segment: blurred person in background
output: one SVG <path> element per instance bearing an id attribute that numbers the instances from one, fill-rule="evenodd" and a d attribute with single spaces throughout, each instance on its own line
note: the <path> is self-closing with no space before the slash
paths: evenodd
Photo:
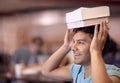
<path id="1" fill-rule="evenodd" d="M 115 59 L 115 63 L 114 64 L 119 67 L 120 67 L 120 47 L 118 47 L 118 49 L 116 53 Z"/>
<path id="2" fill-rule="evenodd" d="M 0 52 L 0 83 L 10 83 L 10 77 L 11 79 L 10 70 L 10 55 L 6 53 Z"/>
<path id="3" fill-rule="evenodd" d="M 38 37 L 34 37 L 30 42 L 28 46 L 23 46 L 17 49 L 13 55 L 11 59 L 12 71 L 14 71 L 15 65 L 18 64 L 22 64 L 23 68 L 30 68 L 37 64 L 39 64 L 39 57 L 45 54 L 43 53 L 42 48 L 42 47 L 44 43 L 42 39 L 43 38 Z"/>
<path id="4" fill-rule="evenodd" d="M 43 38 L 38 37 L 34 37 L 36 38 L 33 38 L 29 46 L 29 50 L 31 54 L 30 59 L 29 57 L 28 65 L 39 63 L 38 59 L 40 55 L 41 56 L 44 54 L 42 48 L 42 47 L 44 43 L 42 39 Z"/>
<path id="5" fill-rule="evenodd" d="M 103 51 L 104 52 L 104 56 L 103 57 L 104 57 L 104 60 L 106 64 L 112 64 L 117 66 L 120 67 L 120 57 L 119 56 L 120 56 L 120 50 L 119 50 L 118 44 L 112 38 L 109 38 L 111 40 L 107 42 L 108 44 L 106 44 L 106 47 L 108 45 L 108 48 L 106 49 L 106 51 Z M 110 43 L 110 44 L 109 43 Z M 109 45 L 108 44 L 109 44 Z"/>

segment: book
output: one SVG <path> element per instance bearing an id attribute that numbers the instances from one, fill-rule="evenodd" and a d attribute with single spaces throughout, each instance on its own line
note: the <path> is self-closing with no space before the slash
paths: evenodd
<path id="1" fill-rule="evenodd" d="M 90 19 L 104 17 L 110 16 L 109 7 L 107 6 L 101 6 L 99 7 L 93 7 L 91 8 L 81 7 L 71 12 L 67 13 L 66 14 L 66 22 L 68 23 L 77 21 Z"/>
<path id="2" fill-rule="evenodd" d="M 103 17 L 101 18 L 96 18 L 82 21 L 78 21 L 70 23 L 67 23 L 67 27 L 68 29 L 77 28 L 83 27 L 90 26 L 94 25 L 99 24 L 103 21 L 104 21 L 108 22 L 108 20 L 109 22 L 108 17 Z"/>

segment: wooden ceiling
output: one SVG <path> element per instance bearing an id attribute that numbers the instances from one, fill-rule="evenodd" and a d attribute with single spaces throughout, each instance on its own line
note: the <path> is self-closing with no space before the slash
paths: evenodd
<path id="1" fill-rule="evenodd" d="M 97 6 L 104 5 L 113 6 L 117 6 L 117 8 L 120 7 L 120 0 L 0 0 L 0 15 L 5 15 L 13 13 L 20 13 L 36 11 L 48 9 L 63 9 L 72 8 L 76 8 L 82 6 Z"/>

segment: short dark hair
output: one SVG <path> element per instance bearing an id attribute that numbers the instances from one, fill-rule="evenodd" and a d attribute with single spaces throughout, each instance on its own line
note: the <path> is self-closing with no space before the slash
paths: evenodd
<path id="1" fill-rule="evenodd" d="M 87 33 L 91 36 L 89 37 L 93 37 L 94 33 L 94 26 L 89 26 L 85 27 L 75 28 L 74 27 L 73 32 L 76 33 L 80 31 Z"/>
<path id="2" fill-rule="evenodd" d="M 33 38 L 32 39 L 32 43 L 37 44 L 35 45 L 42 46 L 44 44 L 43 39 L 40 37 L 35 37 Z"/>
<path id="3" fill-rule="evenodd" d="M 112 52 L 112 53 L 117 51 L 117 45 L 109 35 L 109 33 L 106 39 L 106 40 L 103 51 L 102 52 L 103 56 L 107 54 L 108 53 Z M 73 32 L 76 33 L 80 31 L 84 32 L 90 35 L 91 38 L 93 38 L 95 25 L 94 26 L 82 27 L 73 29 Z M 98 27 L 98 31 L 100 27 L 100 26 L 99 24 Z M 113 50 L 113 48 L 114 48 L 114 49 Z"/>

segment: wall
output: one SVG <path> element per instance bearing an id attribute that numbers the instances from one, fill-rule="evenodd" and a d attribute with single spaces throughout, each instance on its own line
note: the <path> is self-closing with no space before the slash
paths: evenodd
<path id="1" fill-rule="evenodd" d="M 45 48 L 46 52 L 53 51 L 57 49 L 62 44 L 64 35 L 67 28 L 66 29 L 65 18 L 65 13 L 71 10 L 63 10 L 57 11 L 59 10 L 54 10 L 52 11 L 44 11 L 32 13 L 26 14 L 21 14 L 10 16 L 2 17 L 0 20 L 0 24 L 2 25 L 0 29 L 0 32 L 2 32 L 2 34 L 0 34 L 0 41 L 4 42 L 3 43 L 4 48 L 10 53 L 12 54 L 16 48 L 17 48 L 22 45 L 27 44 L 29 44 L 28 43 L 32 37 L 39 36 L 43 38 L 45 42 Z M 113 16 L 111 16 L 110 19 L 109 28 L 110 26 L 110 34 L 115 40 L 119 45 L 120 43 L 120 27 L 119 29 L 120 23 L 120 17 L 119 15 L 115 16 L 117 15 Z M 53 24 L 42 24 L 42 20 L 41 22 L 42 17 L 46 17 L 46 16 L 43 15 L 48 15 L 53 18 L 50 19 L 46 18 L 48 19 L 44 22 L 47 23 L 48 20 L 50 20 L 51 23 L 53 21 L 51 20 L 56 20 Z"/>

